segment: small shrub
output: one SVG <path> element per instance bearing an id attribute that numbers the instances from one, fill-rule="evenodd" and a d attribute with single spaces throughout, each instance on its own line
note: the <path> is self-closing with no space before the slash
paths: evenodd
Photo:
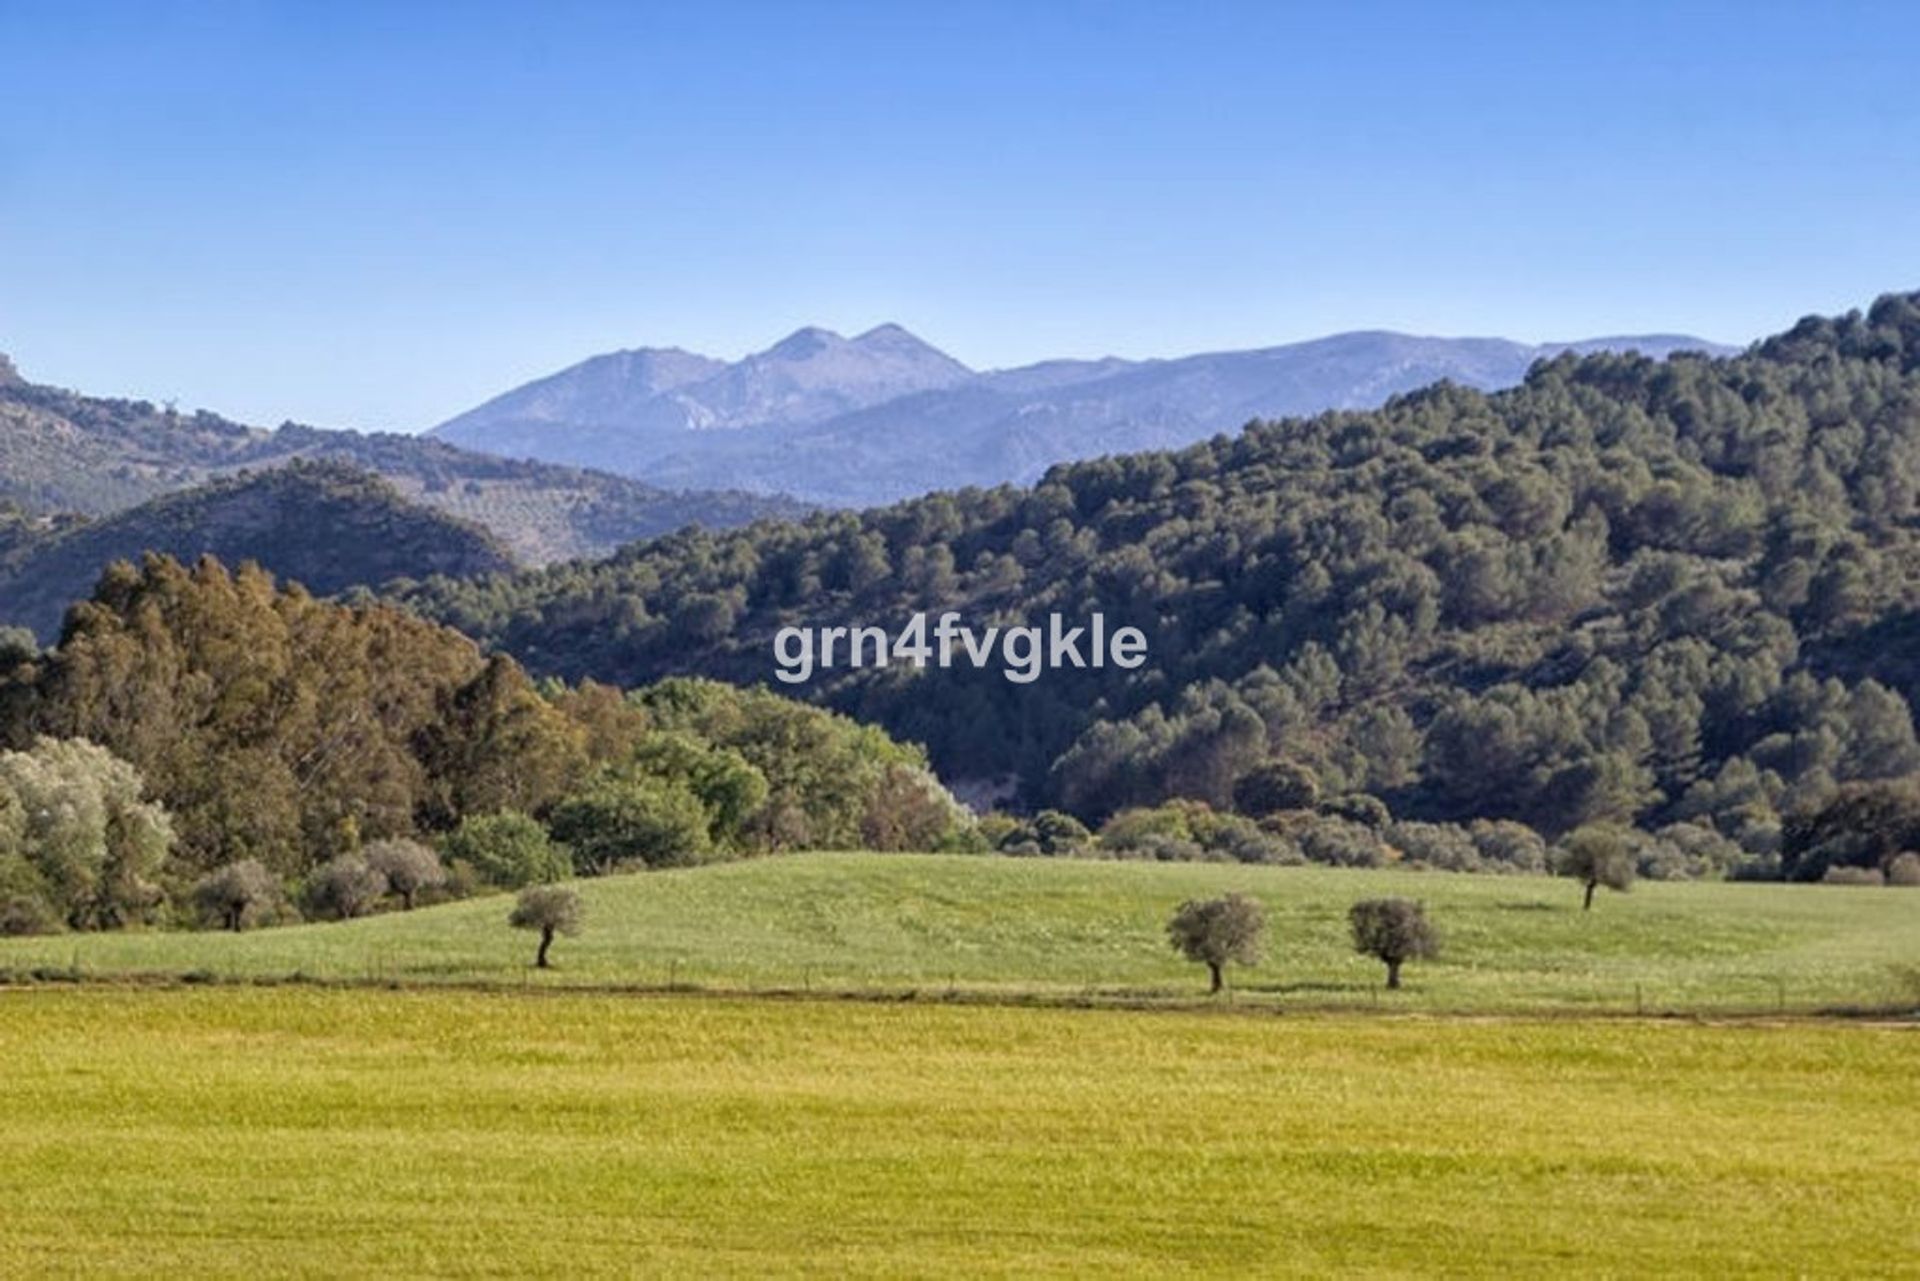
<path id="1" fill-rule="evenodd" d="M 1481 860 L 1478 848 L 1465 829 L 1456 824 L 1400 821 L 1391 825 L 1384 834 L 1387 843 L 1400 851 L 1402 860 L 1409 864 L 1443 871 L 1472 872 L 1480 870 Z"/>
<path id="2" fill-rule="evenodd" d="M 1920 887 L 1920 853 L 1908 851 L 1896 856 L 1889 864 L 1885 872 L 1885 883 L 1890 886 L 1903 887 Z"/>
<path id="3" fill-rule="evenodd" d="M 443 841 L 443 851 L 450 864 L 468 863 L 483 882 L 506 889 L 518 889 L 530 884 L 555 882 L 571 874 L 573 864 L 567 851 L 555 843 L 544 826 L 524 813 L 510 810 L 467 818 Z"/>
<path id="4" fill-rule="evenodd" d="M 1300 827 L 1297 837 L 1302 854 L 1311 862 L 1341 867 L 1380 867 L 1386 862 L 1386 852 L 1375 832 L 1364 825 L 1334 816 L 1318 816 Z"/>
<path id="5" fill-rule="evenodd" d="M 1836 864 L 1828 867 L 1821 877 L 1821 884 L 1852 886 L 1881 886 L 1886 884 L 1886 877 L 1880 869 Z"/>
<path id="6" fill-rule="evenodd" d="M 1345 820 L 1376 830 L 1384 829 L 1392 820 L 1391 812 L 1385 802 L 1374 796 L 1363 793 L 1349 793 L 1323 800 L 1317 809 L 1324 815 Z"/>
<path id="7" fill-rule="evenodd" d="M 1468 832 L 1475 845 L 1483 870 L 1523 873 L 1540 873 L 1548 870 L 1547 844 L 1537 831 L 1526 825 L 1515 821 L 1479 819 L 1468 825 Z"/>

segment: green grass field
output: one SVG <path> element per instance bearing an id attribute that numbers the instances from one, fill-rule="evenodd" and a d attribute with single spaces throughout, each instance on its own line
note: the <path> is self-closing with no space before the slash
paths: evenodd
<path id="1" fill-rule="evenodd" d="M 578 994 L 98 986 L 1 990 L 0 1275 L 966 1275 L 997 1274 L 1912 1275 L 1920 1265 L 1920 1111 L 1914 1096 L 1920 1029 L 1860 1023 L 1702 1024 L 1671 1021 L 1378 1018 L 1354 1014 L 1254 1017 L 1186 1011 L 1080 1010 Z"/>
<path id="2" fill-rule="evenodd" d="M 355 921 L 229 935 L 193 932 L 73 935 L 0 941 L 0 971 L 77 968 L 88 975 L 149 974 L 603 985 L 696 984 L 713 988 L 1008 993 L 1158 1000 L 1199 997 L 1205 976 L 1167 949 L 1163 922 L 1181 899 L 1239 889 L 1259 896 L 1271 911 L 1271 945 L 1263 965 L 1235 974 L 1236 1000 L 1300 1008 L 1357 1005 L 1475 1013 L 1562 1010 L 1742 1012 L 1920 1004 L 1920 892 L 1867 888 L 1709 883 L 1642 883 L 1627 895 L 1603 894 L 1590 914 L 1580 912 L 1578 886 L 1563 880 L 1382 871 L 852 854 L 794 856 L 579 883 L 588 910 L 585 934 L 556 944 L 554 972 L 531 973 L 532 938 L 505 926 L 510 898 L 499 896 Z M 1348 950 L 1344 913 L 1354 900 L 1387 893 L 1422 898 L 1447 937 L 1443 957 L 1408 967 L 1408 990 L 1384 999 L 1381 967 Z"/>

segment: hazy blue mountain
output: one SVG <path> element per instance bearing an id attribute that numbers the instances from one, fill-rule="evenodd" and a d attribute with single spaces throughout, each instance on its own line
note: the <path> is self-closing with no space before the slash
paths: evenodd
<path id="1" fill-rule="evenodd" d="M 790 493 L 813 501 L 859 506 L 887 502 L 937 488 L 1031 481 L 1055 463 L 1112 453 L 1175 447 L 1260 419 L 1375 407 L 1389 398 L 1443 379 L 1488 391 L 1518 384 L 1533 361 L 1565 351 L 1636 350 L 1657 357 L 1685 348 L 1728 354 L 1732 349 L 1683 335 L 1620 336 L 1550 344 L 1525 344 L 1497 338 L 1448 339 L 1367 330 L 1270 348 L 1159 360 L 1053 360 L 1015 369 L 975 373 L 894 324 L 848 339 L 822 329 L 803 329 L 773 347 L 697 380 L 626 396 L 590 394 L 602 356 L 512 392 L 436 428 L 435 434 L 473 449 L 603 468 L 663 485 Z M 591 414 L 569 406 L 591 401 Z"/>
<path id="2" fill-rule="evenodd" d="M 638 476 L 637 462 L 653 452 L 644 442 L 675 440 L 688 432 L 768 426 L 802 426 L 918 392 L 962 384 L 975 377 L 973 371 L 895 325 L 883 325 L 851 339 L 822 328 L 802 328 L 768 349 L 729 365 L 674 349 L 642 349 L 599 356 L 506 393 L 437 427 L 432 434 L 458 445 L 497 454 L 607 468 Z"/>
<path id="3" fill-rule="evenodd" d="M 270 432 L 202 412 L 185 414 L 144 401 L 100 398 L 27 382 L 0 355 L 0 499 L 40 518 L 62 514 L 103 517 L 239 470 L 271 468 L 298 459 L 338 460 L 377 473 L 406 499 L 488 528 L 523 565 L 597 556 L 633 539 L 666 533 L 694 522 L 718 529 L 768 516 L 797 516 L 807 506 L 768 492 L 689 493 L 666 490 L 625 476 L 462 449 L 446 441 L 412 435 L 323 430 L 290 423 Z M 654 353 L 646 360 L 612 358 L 582 386 L 592 389 L 699 377 L 707 361 L 681 353 Z"/>

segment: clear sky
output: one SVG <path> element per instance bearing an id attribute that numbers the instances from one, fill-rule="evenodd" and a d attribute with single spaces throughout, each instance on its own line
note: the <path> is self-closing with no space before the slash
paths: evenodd
<path id="1" fill-rule="evenodd" d="M 671 344 L 733 358 L 811 322 L 851 332 L 894 319 L 977 367 L 1062 355 L 1158 355 L 1258 346 L 1360 327 L 1542 339 L 1665 329 L 1738 342 L 1920 281 L 1920 4 L 1573 4 L 857 3 L 200 3 L 0 0 L 0 345 L 36 380 L 211 408 L 249 422 L 423 428 L 519 382 L 613 347 Z"/>

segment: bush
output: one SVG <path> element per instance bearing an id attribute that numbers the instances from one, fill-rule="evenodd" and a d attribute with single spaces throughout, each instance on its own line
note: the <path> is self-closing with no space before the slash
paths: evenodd
<path id="1" fill-rule="evenodd" d="M 436 851 L 417 842 L 404 839 L 391 839 L 372 843 L 365 847 L 361 856 L 370 869 L 385 880 L 388 889 L 401 897 L 404 910 L 412 910 L 420 892 L 446 885 L 447 873 Z"/>
<path id="2" fill-rule="evenodd" d="M 1143 835 L 1137 841 L 1112 852 L 1115 857 L 1136 860 L 1166 862 L 1199 862 L 1207 860 L 1207 851 L 1194 840 L 1156 832 Z"/>
<path id="3" fill-rule="evenodd" d="M 1318 807 L 1320 813 L 1359 824 L 1377 831 L 1386 827 L 1392 820 L 1391 812 L 1383 800 L 1365 793 L 1350 793 L 1323 800 Z"/>
<path id="4" fill-rule="evenodd" d="M 1852 886 L 1883 886 L 1887 879 L 1880 869 L 1836 864 L 1828 867 L 1821 877 L 1821 884 Z"/>
<path id="5" fill-rule="evenodd" d="M 1364 825 L 1334 816 L 1316 816 L 1301 825 L 1296 834 L 1300 849 L 1308 861 L 1332 866 L 1355 867 L 1380 867 L 1386 862 L 1386 853 L 1376 833 Z"/>
<path id="6" fill-rule="evenodd" d="M 1031 825 L 1032 837 L 1042 853 L 1051 856 L 1071 855 L 1084 849 L 1092 840 L 1092 835 L 1088 828 L 1072 815 L 1057 810 L 1047 809 L 1036 815 Z"/>
<path id="7" fill-rule="evenodd" d="M 1098 840 L 1100 850 L 1114 857 L 1166 861 L 1233 861 L 1245 863 L 1287 864 L 1303 861 L 1297 846 L 1288 838 L 1242 815 L 1216 811 L 1203 802 L 1179 798 L 1156 807 L 1122 810 L 1103 824 Z"/>
<path id="8" fill-rule="evenodd" d="M 1681 822 L 1668 825 L 1637 843 L 1637 874 L 1649 880 L 1697 879 L 1722 874 L 1743 859 L 1740 848 L 1711 828 L 1700 823 Z"/>
<path id="9" fill-rule="evenodd" d="M 573 872 L 570 853 L 554 842 L 545 827 L 525 813 L 510 810 L 469 818 L 443 840 L 443 852 L 450 863 L 470 865 L 484 883 L 506 889 L 518 889 L 527 885 L 561 880 Z"/>
<path id="10" fill-rule="evenodd" d="M 1409 864 L 1443 871 L 1472 872 L 1480 870 L 1481 862 L 1478 848 L 1465 829 L 1455 824 L 1400 821 L 1390 825 L 1385 834 L 1386 843 L 1400 851 L 1402 860 Z"/>
<path id="11" fill-rule="evenodd" d="M 1908 851 L 1896 856 L 1889 864 L 1885 873 L 1885 883 L 1890 886 L 1905 887 L 1920 887 L 1920 853 Z"/>
<path id="12" fill-rule="evenodd" d="M 601 875 L 636 862 L 650 868 L 687 866 L 702 863 L 710 852 L 709 816 L 697 798 L 681 786 L 654 779 L 607 779 L 561 802 L 553 813 L 552 832 L 570 848 L 576 870 L 584 875 Z"/>
<path id="13" fill-rule="evenodd" d="M 1255 767 L 1234 783 L 1232 791 L 1234 806 L 1240 813 L 1260 817 L 1276 812 L 1312 809 L 1318 801 L 1320 792 L 1319 780 L 1310 768 L 1290 760 L 1277 759 Z"/>
<path id="14" fill-rule="evenodd" d="M 1516 821 L 1479 819 L 1468 825 L 1468 831 L 1484 870 L 1523 873 L 1540 873 L 1548 870 L 1547 843 L 1534 829 Z"/>
<path id="15" fill-rule="evenodd" d="M 320 866 L 307 879 L 304 897 L 309 914 L 332 919 L 345 920 L 363 916 L 375 910 L 388 888 L 386 879 L 358 855 L 341 855 Z"/>
<path id="16" fill-rule="evenodd" d="M 935 851 L 962 842 L 971 824 L 966 809 L 950 795 L 931 772 L 918 766 L 891 764 L 882 771 L 860 823 L 864 848 L 879 851 Z"/>

